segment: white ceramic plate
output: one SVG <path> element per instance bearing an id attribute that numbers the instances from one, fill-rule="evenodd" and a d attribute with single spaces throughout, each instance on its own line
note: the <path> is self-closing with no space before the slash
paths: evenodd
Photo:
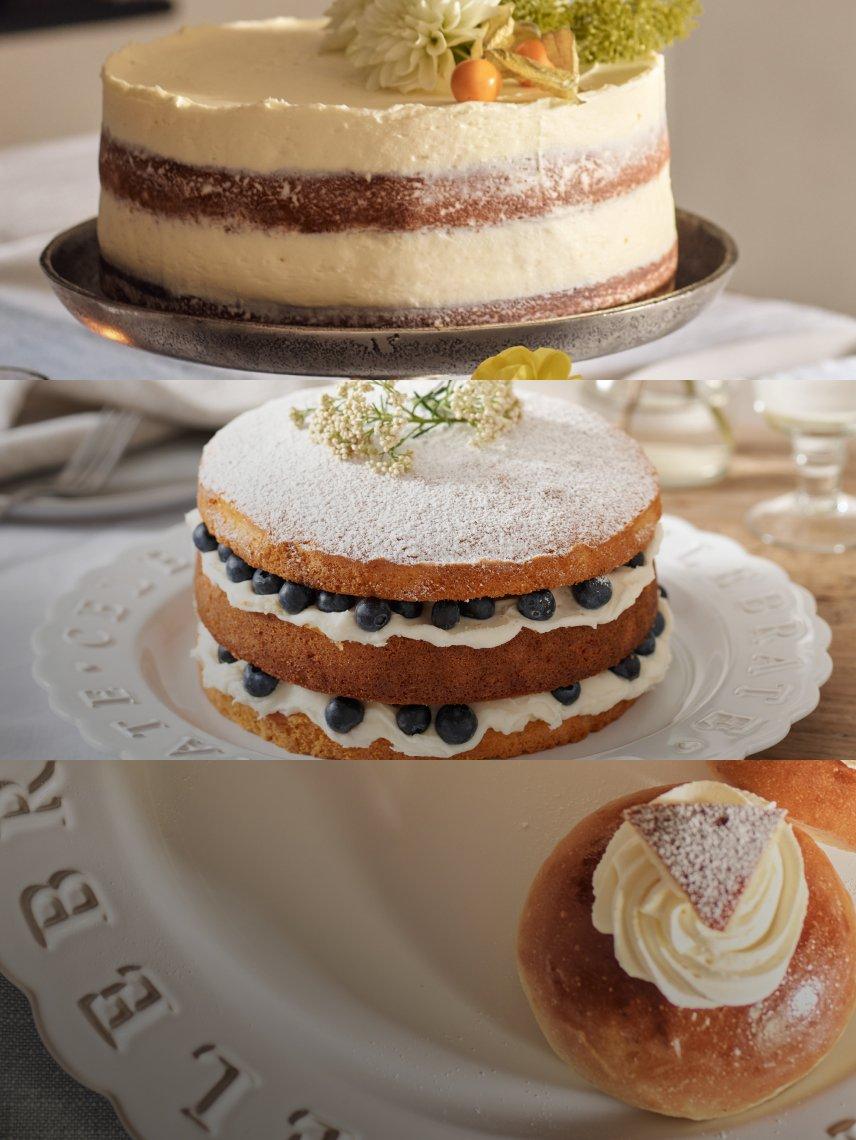
<path id="1" fill-rule="evenodd" d="M 742 1140 L 823 1140 L 856 1113 L 856 1024 L 812 1076 L 773 1102 L 742 1117 L 700 1126 L 643 1114 L 600 1094 L 569 1074 L 541 1038 L 516 979 L 514 947 L 517 916 L 534 873 L 559 838 L 583 815 L 613 797 L 638 788 L 707 774 L 707 765 L 690 762 L 537 763 L 522 759 L 488 766 L 400 761 L 361 764 L 165 763 L 13 764 L 0 765 L 0 968 L 31 995 L 42 1032 L 55 1055 L 77 1078 L 111 1095 L 132 1135 L 150 1140 L 443 1140 L 674 1140 L 701 1136 Z M 830 853 L 850 890 L 856 892 L 856 857 Z"/>
<path id="2" fill-rule="evenodd" d="M 578 744 L 537 755 L 552 758 L 741 758 L 774 745 L 818 704 L 820 687 L 830 676 L 829 628 L 817 615 L 813 597 L 771 562 L 751 555 L 733 540 L 698 530 L 683 520 L 668 517 L 657 567 L 675 616 L 674 661 L 666 680 L 614 724 Z M 180 525 L 122 553 L 110 566 L 88 573 L 71 592 L 56 600 L 44 625 L 34 634 L 35 677 L 48 690 L 53 711 L 75 723 L 89 742 L 114 757 L 148 759 L 194 755 L 228 758 L 282 757 L 284 753 L 220 716 L 203 696 L 191 653 L 196 627 L 191 591 L 193 552 L 187 527 Z"/>

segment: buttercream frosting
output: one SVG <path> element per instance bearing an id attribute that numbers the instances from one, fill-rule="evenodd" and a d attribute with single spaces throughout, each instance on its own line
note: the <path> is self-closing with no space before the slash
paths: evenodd
<path id="1" fill-rule="evenodd" d="M 447 91 L 436 94 L 369 91 L 343 55 L 321 51 L 324 21 L 279 18 L 264 21 L 190 27 L 148 43 L 130 43 L 109 57 L 103 67 L 104 127 L 117 140 L 186 163 L 270 172 L 288 170 L 407 174 L 469 169 L 530 154 L 632 150 L 665 124 L 665 83 L 662 56 L 653 56 L 627 66 L 595 69 L 582 80 L 582 103 L 577 105 L 508 83 L 498 103 L 456 103 Z"/>
<path id="2" fill-rule="evenodd" d="M 405 309 L 439 309 L 570 292 L 629 275 L 664 258 L 676 243 L 676 228 L 669 170 L 666 166 L 655 177 L 628 192 L 596 203 L 573 206 L 539 217 L 489 225 L 385 232 L 367 229 L 320 233 L 234 226 L 194 219 L 166 217 L 102 190 L 97 234 L 105 257 L 119 269 L 181 296 L 198 296 L 227 305 L 243 304 L 264 315 L 265 305 Z"/>

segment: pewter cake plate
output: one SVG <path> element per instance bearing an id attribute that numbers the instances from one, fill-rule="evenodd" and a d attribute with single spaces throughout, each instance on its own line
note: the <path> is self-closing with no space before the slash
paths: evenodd
<path id="1" fill-rule="evenodd" d="M 678 210 L 679 258 L 676 289 L 662 296 L 616 308 L 527 323 L 427 329 L 369 329 L 313 328 L 177 314 L 110 299 L 101 288 L 95 218 L 84 222 L 56 236 L 42 253 L 41 265 L 60 301 L 78 321 L 103 337 L 164 355 L 238 370 L 300 375 L 401 377 L 471 371 L 484 359 L 518 343 L 533 348 L 549 346 L 565 350 L 577 361 L 604 356 L 643 345 L 679 329 L 697 316 L 724 288 L 737 261 L 737 247 L 728 234 L 714 224 L 688 211 Z"/>
<path id="2" fill-rule="evenodd" d="M 667 515 L 657 565 L 659 579 L 667 586 L 675 621 L 674 660 L 663 682 L 636 702 L 619 720 L 583 741 L 536 754 L 526 759 L 558 760 L 635 758 L 641 760 L 742 758 L 773 746 L 818 705 L 820 686 L 830 677 L 829 628 L 817 615 L 814 599 L 772 562 L 748 554 L 738 543 Z M 124 551 L 108 566 L 88 572 L 71 592 L 56 599 L 46 620 L 34 637 L 35 677 L 48 691 L 52 710 L 77 725 L 84 738 L 107 755 L 131 759 L 198 757 L 227 759 L 283 757 L 289 755 L 221 716 L 205 698 L 190 654 L 197 632 L 192 596 L 193 549 L 188 528 L 183 523 Z"/>
<path id="3" fill-rule="evenodd" d="M 57 1058 L 79 1079 L 109 1094 L 128 1130 L 140 1140 L 600 1140 L 820 1140 L 856 1138 L 856 1022 L 815 1072 L 785 1094 L 743 1116 L 697 1124 L 644 1114 L 594 1091 L 555 1058 L 535 1024 L 515 973 L 515 928 L 531 879 L 554 845 L 583 815 L 622 793 L 701 776 L 698 764 L 637 761 L 579 765 L 499 761 L 487 780 L 479 764 L 386 762 L 351 764 L 210 763 L 204 759 L 179 763 L 83 763 L 5 762 L 0 765 L 0 969 L 31 996 L 42 1033 Z M 849 890 L 856 893 L 856 855 L 828 852 Z"/>

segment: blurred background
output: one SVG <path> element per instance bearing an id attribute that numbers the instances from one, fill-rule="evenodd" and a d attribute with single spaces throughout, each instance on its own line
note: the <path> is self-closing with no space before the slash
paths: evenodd
<path id="1" fill-rule="evenodd" d="M 736 236 L 743 254 L 734 285 L 739 292 L 812 303 L 856 315 L 856 228 L 852 221 L 856 165 L 856 80 L 853 69 L 856 22 L 855 0 L 820 0 L 801 5 L 773 0 L 708 0 L 702 24 L 691 40 L 670 50 L 670 109 L 676 191 L 679 203 L 713 218 Z M 151 38 L 179 24 L 286 14 L 316 15 L 327 7 L 323 0 L 177 0 L 170 5 L 158 0 L 7 0 L 0 5 L 0 29 L 51 19 L 90 18 L 67 26 L 0 34 L 0 147 L 98 130 L 100 119 L 99 67 L 105 55 L 129 38 Z"/>

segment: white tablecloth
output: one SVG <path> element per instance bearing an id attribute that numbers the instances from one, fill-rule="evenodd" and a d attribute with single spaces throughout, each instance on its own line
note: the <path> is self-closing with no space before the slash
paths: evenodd
<path id="1" fill-rule="evenodd" d="M 42 243 L 58 229 L 95 213 L 97 201 L 96 140 L 87 137 L 0 153 L 0 364 L 24 367 L 66 380 L 86 377 L 115 381 L 149 377 L 186 378 L 189 384 L 203 384 L 207 378 L 223 383 L 225 372 L 167 360 L 96 339 L 68 317 L 42 281 L 36 262 Z M 33 524 L 9 522 L 3 524 L 0 546 L 0 627 L 3 641 L 0 671 L 0 759 L 78 759 L 98 756 L 73 728 L 51 714 L 46 695 L 32 679 L 30 640 L 52 599 L 71 586 L 84 571 L 110 561 L 122 547 L 178 520 L 178 510 L 115 523 Z M 856 331 L 856 320 L 788 303 L 727 296 L 685 330 L 641 350 L 582 366 L 585 376 L 616 376 L 650 362 L 717 345 L 813 330 Z M 234 384 L 245 384 L 253 378 L 235 375 Z"/>

